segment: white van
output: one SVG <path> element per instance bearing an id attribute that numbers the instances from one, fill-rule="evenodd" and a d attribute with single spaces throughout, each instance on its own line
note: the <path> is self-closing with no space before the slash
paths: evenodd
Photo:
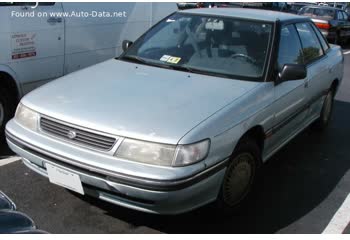
<path id="1" fill-rule="evenodd" d="M 33 3 L 0 2 L 0 139 L 3 134 L 5 124 L 12 116 L 17 103 L 22 96 L 37 87 L 49 81 L 78 70 L 117 56 L 121 53 L 123 39 L 135 40 L 154 24 L 171 13 L 177 10 L 176 3 L 65 3 L 59 2 L 41 3 L 37 6 Z"/>

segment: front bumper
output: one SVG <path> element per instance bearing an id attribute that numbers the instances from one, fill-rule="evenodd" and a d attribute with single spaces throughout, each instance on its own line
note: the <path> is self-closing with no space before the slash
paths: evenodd
<path id="1" fill-rule="evenodd" d="M 221 162 L 213 167 L 203 170 L 185 178 L 173 179 L 154 179 L 137 177 L 107 170 L 95 166 L 76 161 L 72 155 L 64 155 L 51 151 L 47 150 L 44 145 L 36 143 L 37 138 L 32 138 L 34 141 L 26 141 L 16 135 L 16 130 L 23 131 L 19 125 L 12 120 L 7 126 L 6 135 L 9 147 L 20 156 L 21 156 L 25 165 L 43 176 L 48 177 L 45 164 L 49 163 L 72 172 L 79 175 L 85 192 L 87 194 L 112 203 L 118 205 L 145 212 L 161 214 L 177 214 L 189 211 L 211 202 L 215 200 L 218 194 L 223 177 L 225 172 L 227 160 Z M 52 144 L 48 138 L 48 144 Z M 27 134 L 32 134 L 29 130 Z"/>

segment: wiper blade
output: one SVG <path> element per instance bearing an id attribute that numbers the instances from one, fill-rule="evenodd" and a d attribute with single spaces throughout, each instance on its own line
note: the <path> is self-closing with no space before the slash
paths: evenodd
<path id="1" fill-rule="evenodd" d="M 139 57 L 135 56 L 131 56 L 125 55 L 127 56 L 123 56 L 123 57 L 119 59 L 121 60 L 125 59 L 124 60 L 132 61 L 138 63 L 144 64 L 148 64 L 149 63 L 145 60 Z"/>
<path id="2" fill-rule="evenodd" d="M 158 67 L 164 68 L 171 69 L 171 66 L 170 65 L 160 64 L 155 63 L 144 60 L 144 59 L 137 56 L 125 56 L 120 59 L 121 60 L 125 60 L 132 61 L 138 63 L 140 63 L 146 65 Z"/>

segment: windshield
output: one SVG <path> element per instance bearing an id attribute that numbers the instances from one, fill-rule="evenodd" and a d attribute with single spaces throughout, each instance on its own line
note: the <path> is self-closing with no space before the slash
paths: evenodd
<path id="1" fill-rule="evenodd" d="M 128 49 L 128 51 L 119 59 L 124 60 L 136 60 L 141 63 L 171 68 L 178 70 L 192 71 L 198 73 L 226 76 L 232 78 L 260 81 L 263 75 L 267 59 L 268 48 L 271 36 L 272 28 L 272 24 L 260 22 L 243 20 L 223 17 L 195 15 L 183 13 L 175 13 L 154 27 Z"/>

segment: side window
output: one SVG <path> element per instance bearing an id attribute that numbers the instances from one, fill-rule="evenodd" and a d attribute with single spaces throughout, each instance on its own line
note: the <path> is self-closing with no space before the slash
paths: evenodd
<path id="1" fill-rule="evenodd" d="M 324 51 L 326 52 L 329 48 L 328 42 L 326 41 L 324 37 L 320 31 L 314 24 L 310 24 L 314 30 L 320 41 Z"/>
<path id="2" fill-rule="evenodd" d="M 306 64 L 310 63 L 323 55 L 323 51 L 319 41 L 315 33 L 312 29 L 310 25 L 307 23 L 298 23 L 300 24 L 296 24 L 296 27 L 300 37 L 302 44 L 303 53 L 304 57 L 304 63 Z"/>
<path id="3" fill-rule="evenodd" d="M 295 28 L 294 25 L 287 25 L 281 29 L 281 35 L 277 62 L 278 64 L 278 70 L 281 71 L 284 65 L 287 64 L 303 64 L 303 59 L 302 50 L 299 38 Z"/>
<path id="4" fill-rule="evenodd" d="M 347 13 L 346 12 L 342 12 L 343 16 L 344 16 L 344 20 L 348 20 L 349 17 Z"/>
<path id="5" fill-rule="evenodd" d="M 344 20 L 344 18 L 340 10 L 339 12 L 338 10 L 337 15 L 338 20 Z"/>

